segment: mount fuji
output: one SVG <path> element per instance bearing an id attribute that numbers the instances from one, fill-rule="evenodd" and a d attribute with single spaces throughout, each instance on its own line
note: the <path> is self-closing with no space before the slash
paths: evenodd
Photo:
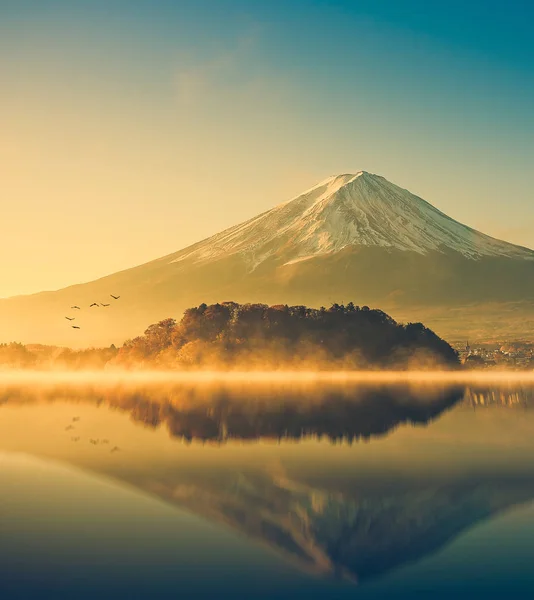
<path id="1" fill-rule="evenodd" d="M 252 270 L 271 258 L 289 258 L 285 265 L 316 257 L 336 253 L 348 247 L 371 246 L 427 254 L 432 251 L 455 251 L 470 259 L 476 259 L 487 256 L 534 259 L 534 251 L 491 238 L 453 220 L 422 199 L 376 175 L 362 171 L 356 174 L 344 174 L 329 178 L 295 198 L 276 207 L 254 218 L 211 237 L 176 254 L 171 262 L 193 260 L 196 264 L 239 254 Z"/>
<path id="2" fill-rule="evenodd" d="M 452 337 L 524 337 L 534 330 L 534 251 L 493 238 L 450 218 L 423 199 L 377 175 L 363 171 L 330 177 L 298 196 L 255 217 L 166 257 L 90 282 L 55 291 L 0 300 L 0 340 L 78 345 L 116 343 L 142 332 L 149 323 L 170 316 L 178 318 L 186 307 L 194 304 L 227 301 L 302 304 L 317 306 L 350 301 L 382 308 L 399 320 L 423 321 L 441 335 Z M 84 329 L 67 331 L 62 324 L 65 307 L 92 303 L 99 298 L 109 298 L 110 291 L 121 294 L 121 303 L 113 303 L 112 310 L 84 310 Z"/>

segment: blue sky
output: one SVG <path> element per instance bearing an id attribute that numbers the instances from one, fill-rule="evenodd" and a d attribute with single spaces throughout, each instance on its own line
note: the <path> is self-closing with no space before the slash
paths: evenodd
<path id="1" fill-rule="evenodd" d="M 523 245 L 534 246 L 533 160 L 534 156 L 534 6 L 527 2 L 317 1 L 166 0 L 0 1 L 0 123 L 5 143 L 0 155 L 8 214 L 0 226 L 0 253 L 16 257 L 0 288 L 0 296 L 53 288 L 89 279 L 166 254 L 282 202 L 331 174 L 365 169 L 379 174 L 421 196 L 451 216 L 485 232 Z M 85 224 L 83 230 L 72 226 L 72 219 Z"/>

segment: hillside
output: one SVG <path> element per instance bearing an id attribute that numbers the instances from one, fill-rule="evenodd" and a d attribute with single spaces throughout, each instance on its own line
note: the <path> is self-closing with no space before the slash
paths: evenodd
<path id="1" fill-rule="evenodd" d="M 317 307 L 351 299 L 360 305 L 379 306 L 401 321 L 423 321 L 444 337 L 516 337 L 534 330 L 534 251 L 489 237 L 453 220 L 422 199 L 376 175 L 362 172 L 332 177 L 295 198 L 241 224 L 166 257 L 87 283 L 52 292 L 0 300 L 0 341 L 38 342 L 74 346 L 119 343 L 142 332 L 145 324 L 171 316 L 178 318 L 187 306 L 230 300 L 276 304 L 302 304 Z M 81 330 L 72 330 L 63 318 L 74 304 L 83 308 L 76 316 Z M 122 296 L 109 307 L 88 308 L 93 302 L 106 303 L 111 293 Z"/>

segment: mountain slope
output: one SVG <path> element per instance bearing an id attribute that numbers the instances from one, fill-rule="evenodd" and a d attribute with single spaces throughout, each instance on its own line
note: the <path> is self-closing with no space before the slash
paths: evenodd
<path id="1" fill-rule="evenodd" d="M 52 292 L 0 300 L 0 341 L 40 342 L 73 345 L 118 343 L 142 332 L 149 323 L 170 316 L 179 317 L 186 306 L 223 301 L 305 304 L 317 306 L 352 300 L 356 304 L 378 306 L 400 320 L 423 321 L 443 337 L 476 336 L 518 337 L 534 330 L 534 251 L 489 237 L 452 219 L 422 199 L 376 175 L 362 172 L 329 178 L 299 196 L 249 220 L 177 252 L 148 263 L 87 283 Z M 73 330 L 63 318 L 73 303 L 83 307 L 75 315 L 81 330 Z M 107 302 L 110 292 L 122 296 L 108 308 L 87 308 L 93 302 Z"/>

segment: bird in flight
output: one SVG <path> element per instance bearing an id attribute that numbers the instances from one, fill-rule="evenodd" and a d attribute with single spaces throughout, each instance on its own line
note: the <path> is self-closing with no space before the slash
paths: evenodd
<path id="1" fill-rule="evenodd" d="M 75 320 L 75 318 L 67 317 L 64 318 L 70 321 Z"/>
<path id="2" fill-rule="evenodd" d="M 76 329 L 80 329 L 80 327 L 75 325 L 72 325 L 71 327 Z"/>
<path id="3" fill-rule="evenodd" d="M 80 420 L 80 417 L 73 417 L 72 420 L 72 422 L 76 422 Z"/>
<path id="4" fill-rule="evenodd" d="M 115 296 L 112 294 L 109 295 L 116 300 L 120 298 L 120 296 Z"/>
<path id="5" fill-rule="evenodd" d="M 90 307 L 97 306 L 98 308 L 99 304 L 95 302 L 96 303 L 92 303 L 90 306 Z"/>
<path id="6" fill-rule="evenodd" d="M 109 303 L 105 304 L 107 303 L 101 303 L 101 306 L 106 307 L 110 306 L 110 305 Z"/>
<path id="7" fill-rule="evenodd" d="M 73 429 L 75 428 L 71 425 L 67 425 L 69 426 L 65 427 L 65 431 L 68 431 Z"/>
<path id="8" fill-rule="evenodd" d="M 80 307 L 75 305 L 76 306 L 71 306 L 71 309 L 76 309 L 80 310 Z"/>
<path id="9" fill-rule="evenodd" d="M 114 446 L 110 451 L 112 453 L 119 451 L 119 447 L 118 446 Z"/>

